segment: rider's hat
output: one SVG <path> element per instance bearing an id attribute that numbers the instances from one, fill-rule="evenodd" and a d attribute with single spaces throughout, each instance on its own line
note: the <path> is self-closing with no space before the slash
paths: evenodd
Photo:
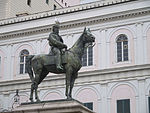
<path id="1" fill-rule="evenodd" d="M 55 19 L 55 25 L 54 23 L 53 28 L 59 28 L 60 27 L 60 23 L 56 17 Z"/>

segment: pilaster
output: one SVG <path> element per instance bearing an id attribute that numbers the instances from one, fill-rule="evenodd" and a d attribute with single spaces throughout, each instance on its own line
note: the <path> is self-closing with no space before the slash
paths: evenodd
<path id="1" fill-rule="evenodd" d="M 104 113 L 108 113 L 108 108 L 107 95 L 107 83 L 103 84 L 102 85 L 102 92 L 103 90 L 102 95 L 102 108 L 101 112 Z"/>
<path id="2" fill-rule="evenodd" d="M 107 59 L 110 59 L 108 58 L 109 56 L 107 54 L 106 50 L 107 51 L 106 47 L 107 49 L 106 44 L 106 37 L 107 31 L 108 30 L 104 29 L 100 32 L 101 43 L 99 44 L 101 44 L 99 53 L 100 59 L 99 59 L 101 63 L 100 65 L 101 69 L 105 69 L 107 65 Z"/>
<path id="3" fill-rule="evenodd" d="M 139 97 L 138 106 L 138 110 L 139 112 L 137 113 L 146 113 L 146 102 L 145 89 L 145 80 L 143 79 L 141 79 L 137 82 L 139 82 L 139 86 L 138 84 L 139 90 Z"/>
<path id="4" fill-rule="evenodd" d="M 135 55 L 136 53 L 135 58 L 136 56 L 136 64 L 139 64 L 137 65 L 145 63 L 144 62 L 145 53 L 144 46 L 143 36 L 142 32 L 143 28 L 143 24 L 142 23 L 138 23 L 135 25 L 136 29 L 136 41 L 135 48 L 136 46 L 135 50 L 136 48 L 135 52 L 136 51 Z"/>

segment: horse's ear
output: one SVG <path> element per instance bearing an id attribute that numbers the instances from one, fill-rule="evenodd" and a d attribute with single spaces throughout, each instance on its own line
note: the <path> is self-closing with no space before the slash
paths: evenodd
<path id="1" fill-rule="evenodd" d="M 84 34 L 86 31 L 86 26 L 84 29 Z"/>
<path id="2" fill-rule="evenodd" d="M 88 31 L 91 32 L 90 28 L 88 28 Z"/>

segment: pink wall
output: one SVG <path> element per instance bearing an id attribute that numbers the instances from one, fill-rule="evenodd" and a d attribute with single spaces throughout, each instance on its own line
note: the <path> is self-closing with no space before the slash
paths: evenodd
<path id="1" fill-rule="evenodd" d="M 120 85 L 116 87 L 113 91 L 111 97 L 111 113 L 117 113 L 117 100 L 126 99 L 130 99 L 130 112 L 132 113 L 136 113 L 136 101 L 135 96 L 136 96 L 134 91 L 130 86 L 126 85 Z"/>
<path id="2" fill-rule="evenodd" d="M 42 101 L 47 100 L 56 100 L 63 99 L 63 97 L 59 94 L 55 92 L 50 92 L 52 93 L 49 93 L 45 96 L 44 97 Z"/>

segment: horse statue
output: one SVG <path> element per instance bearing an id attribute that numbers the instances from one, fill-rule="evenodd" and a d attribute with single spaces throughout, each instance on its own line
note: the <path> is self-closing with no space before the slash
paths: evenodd
<path id="1" fill-rule="evenodd" d="M 59 74 L 65 73 L 66 85 L 66 90 L 65 94 L 67 98 L 68 99 L 72 99 L 72 91 L 74 84 L 75 80 L 78 76 L 78 72 L 82 66 L 81 61 L 83 55 L 87 45 L 91 45 L 92 47 L 92 43 L 95 42 L 95 38 L 91 33 L 90 29 L 86 30 L 88 29 L 85 28 L 83 33 L 82 34 L 72 47 L 68 50 L 64 51 L 64 54 L 62 54 L 62 62 L 63 70 L 58 70 L 56 67 L 55 60 L 55 56 L 53 55 L 48 54 L 32 55 L 27 56 L 26 65 L 27 69 L 27 73 L 28 73 L 32 82 L 30 96 L 30 101 L 33 102 L 33 93 L 35 89 L 35 98 L 37 102 L 40 101 L 40 100 L 37 93 L 38 86 L 47 75 L 50 72 L 54 73 Z M 33 70 L 35 75 L 34 77 L 33 72 Z"/>

